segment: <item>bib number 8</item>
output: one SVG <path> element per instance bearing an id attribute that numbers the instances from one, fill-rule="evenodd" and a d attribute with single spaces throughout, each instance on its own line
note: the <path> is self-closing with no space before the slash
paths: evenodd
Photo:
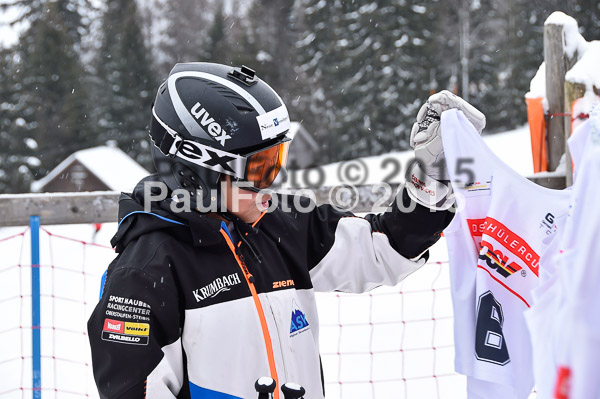
<path id="1" fill-rule="evenodd" d="M 502 329 L 504 319 L 501 305 L 494 297 L 490 290 L 479 296 L 477 313 L 475 345 L 475 352 L 478 360 L 489 362 L 503 366 L 510 362 L 507 346 L 504 337 Z"/>

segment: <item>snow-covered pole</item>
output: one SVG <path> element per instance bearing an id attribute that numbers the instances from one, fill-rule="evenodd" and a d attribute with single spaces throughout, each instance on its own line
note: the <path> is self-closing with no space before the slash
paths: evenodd
<path id="1" fill-rule="evenodd" d="M 567 21 L 563 13 L 553 13 L 546 21 L 544 25 L 544 56 L 546 71 L 546 97 L 548 104 L 547 140 L 548 152 L 548 171 L 555 171 L 562 156 L 566 152 L 565 164 L 570 166 L 571 162 L 566 143 L 569 136 L 571 116 L 570 109 L 566 109 L 565 92 L 565 74 L 573 66 L 577 59 L 577 54 L 569 56 L 567 50 L 564 26 Z"/>
<path id="2" fill-rule="evenodd" d="M 563 32 L 562 25 L 552 24 L 546 24 L 544 27 L 544 57 L 546 68 L 546 96 L 549 108 L 548 112 L 547 133 L 548 159 L 548 170 L 553 171 L 557 168 L 560 158 L 565 150 L 564 136 L 565 137 L 563 117 L 566 113 L 564 107 L 564 80 L 565 72 L 563 42 Z"/>

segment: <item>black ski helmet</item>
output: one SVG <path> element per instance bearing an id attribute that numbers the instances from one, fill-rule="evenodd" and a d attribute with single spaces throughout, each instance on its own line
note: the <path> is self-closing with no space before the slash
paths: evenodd
<path id="1" fill-rule="evenodd" d="M 290 119 L 284 103 L 274 90 L 256 76 L 253 70 L 244 66 L 240 68 L 210 63 L 181 63 L 175 65 L 166 81 L 159 87 L 152 109 L 152 118 L 150 135 L 154 145 L 152 151 L 154 164 L 162 179 L 171 191 L 182 190 L 188 191 L 192 204 L 206 208 L 221 204 L 219 185 L 221 174 L 229 174 L 234 182 L 248 182 L 256 190 L 266 188 L 272 184 L 280 169 L 285 166 L 290 139 L 286 136 L 290 127 Z"/>

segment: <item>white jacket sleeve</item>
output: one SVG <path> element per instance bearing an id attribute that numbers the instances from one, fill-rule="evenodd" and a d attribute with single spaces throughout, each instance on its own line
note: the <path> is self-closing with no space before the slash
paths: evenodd
<path id="1" fill-rule="evenodd" d="M 316 291 L 338 291 L 358 293 L 367 291 L 382 285 L 395 285 L 424 264 L 426 259 L 419 259 L 415 261 L 408 260 L 393 249 L 386 235 L 381 232 L 372 232 L 370 222 L 364 219 L 355 217 L 347 217 L 340 219 L 336 227 L 333 245 L 327 254 L 310 272 L 313 285 Z"/>
<path id="2" fill-rule="evenodd" d="M 409 204 L 412 200 L 403 188 L 398 194 L 397 200 L 382 214 L 369 214 L 362 218 L 349 213 L 339 212 L 329 205 L 319 206 L 309 214 L 307 227 L 308 241 L 307 253 L 311 280 L 316 291 L 364 292 L 381 285 L 395 285 L 424 264 L 426 259 L 418 258 L 440 238 L 441 233 L 453 218 L 454 213 L 448 210 L 433 210 L 418 204 Z M 402 200 L 402 210 L 397 204 Z"/>

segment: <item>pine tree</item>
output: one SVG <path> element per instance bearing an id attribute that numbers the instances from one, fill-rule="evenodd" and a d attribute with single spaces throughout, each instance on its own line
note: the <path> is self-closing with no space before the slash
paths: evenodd
<path id="1" fill-rule="evenodd" d="M 377 129 L 383 145 L 376 153 L 408 148 L 410 132 L 419 108 L 428 96 L 437 89 L 436 73 L 438 66 L 443 64 L 443 60 L 440 56 L 440 46 L 437 40 L 436 30 L 438 26 L 439 6 L 437 1 L 422 1 L 393 1 L 392 6 L 381 8 L 380 20 L 387 21 L 387 25 L 380 26 L 380 36 L 386 52 L 377 58 L 381 61 L 379 68 L 383 71 L 382 76 L 374 78 L 379 81 L 380 100 L 378 104 L 379 115 L 376 119 L 382 123 Z M 390 54 L 389 61 L 385 55 Z"/>
<path id="2" fill-rule="evenodd" d="M 536 1 L 528 7 L 531 11 L 540 16 L 541 27 L 548 16 L 555 11 L 561 11 L 577 20 L 580 32 L 587 41 L 600 40 L 600 3 L 596 0 L 547 0 L 542 2 Z"/>
<path id="3" fill-rule="evenodd" d="M 210 62 L 223 63 L 229 61 L 228 52 L 229 49 L 226 40 L 226 30 L 225 26 L 227 17 L 224 14 L 223 5 L 222 3 L 218 3 L 215 10 L 212 24 L 207 33 L 208 35 L 207 41 L 200 57 L 212 61 Z"/>
<path id="4" fill-rule="evenodd" d="M 488 98 L 483 99 L 484 104 L 495 104 L 493 111 L 494 115 L 490 115 L 490 130 L 502 131 L 520 126 L 527 123 L 527 112 L 524 97 L 529 90 L 531 80 L 535 75 L 539 66 L 543 61 L 543 22 L 536 18 L 531 2 L 519 0 L 513 0 L 506 3 L 503 12 L 506 36 L 502 44 L 502 48 L 497 54 L 496 74 L 498 78 L 496 91 L 501 95 L 496 96 L 492 93 L 488 93 Z"/>
<path id="5" fill-rule="evenodd" d="M 16 109 L 19 97 L 14 79 L 14 75 L 17 69 L 17 61 L 11 49 L 1 49 L 0 54 L 0 92 L 2 96 L 2 103 L 0 103 L 0 193 L 26 192 L 33 177 L 27 165 L 28 153 L 26 143 L 23 137 L 26 133 L 23 128 L 24 119 L 18 119 Z"/>
<path id="6" fill-rule="evenodd" d="M 157 13 L 168 21 L 163 37 L 158 44 L 157 52 L 159 60 L 158 70 L 161 77 L 166 76 L 176 62 L 213 62 L 227 64 L 239 64 L 240 60 L 246 61 L 253 58 L 252 51 L 246 43 L 241 43 L 247 39 L 246 31 L 247 27 L 246 15 L 238 15 L 239 10 L 225 10 L 224 2 L 217 0 L 183 0 L 176 2 L 167 2 L 160 5 L 160 9 Z"/>
<path id="7" fill-rule="evenodd" d="M 342 39 L 338 26 L 342 23 L 340 18 L 342 3 L 338 1 L 327 2 L 316 0 L 300 0 L 298 7 L 298 21 L 301 32 L 299 39 L 296 44 L 298 54 L 296 71 L 300 86 L 301 93 L 295 104 L 302 116 L 301 120 L 309 132 L 313 134 L 321 146 L 321 162 L 324 163 L 336 159 L 336 144 L 338 137 L 336 130 L 336 124 L 338 113 L 334 103 L 335 97 L 340 93 L 334 91 L 336 83 L 335 69 L 340 60 L 335 50 L 337 41 Z M 339 43 L 345 45 L 346 41 Z"/>
<path id="8" fill-rule="evenodd" d="M 13 57 L 4 57 L 4 62 L 14 64 L 7 66 L 14 74 L 4 78 L 9 96 L 7 116 L 10 124 L 4 132 L 10 138 L 12 151 L 7 157 L 13 165 L 11 172 L 19 174 L 8 179 L 7 191 L 28 191 L 28 184 L 34 179 L 39 179 L 72 152 L 85 146 L 85 137 L 89 132 L 86 87 L 82 84 L 85 74 L 77 51 L 79 44 L 81 26 L 76 26 L 81 22 L 74 3 L 68 0 L 56 1 L 28 1 L 29 8 L 26 16 L 30 24 L 15 47 Z"/>
<path id="9" fill-rule="evenodd" d="M 526 109 L 523 97 L 529 88 L 529 84 L 543 58 L 543 42 L 542 27 L 536 15 L 540 6 L 524 0 L 499 1 L 495 0 L 453 0 L 446 13 L 439 13 L 440 18 L 438 35 L 442 41 L 451 38 L 442 48 L 445 53 L 439 61 L 445 71 L 438 79 L 441 83 L 440 89 L 446 88 L 454 91 L 483 111 L 487 118 L 486 132 L 491 133 L 516 127 L 526 123 Z M 468 43 L 467 62 L 461 62 L 461 43 Z M 456 78 L 456 85 L 445 78 L 449 75 Z M 467 93 L 463 88 L 465 75 L 467 79 Z M 464 29 L 461 23 L 468 23 L 468 30 Z"/>
<path id="10" fill-rule="evenodd" d="M 430 66 L 436 66 L 435 62 L 426 58 L 426 51 L 432 52 L 435 45 L 432 21 L 435 17 L 434 10 L 416 2 L 400 1 L 384 1 L 324 2 L 306 0 L 302 1 L 304 36 L 299 42 L 301 55 L 300 70 L 311 83 L 307 89 L 313 91 L 303 95 L 303 103 L 309 102 L 311 116 L 317 119 L 316 126 L 312 126 L 329 148 L 327 160 L 346 159 L 353 157 L 381 153 L 395 149 L 406 148 L 410 130 L 419 106 L 429 93 L 432 84 Z"/>
<path id="11" fill-rule="evenodd" d="M 181 0 L 176 2 L 172 1 L 166 1 L 160 5 L 159 14 L 165 18 L 167 26 L 165 29 L 164 36 L 158 44 L 159 63 L 157 67 L 160 76 L 164 78 L 175 64 L 179 62 L 202 61 L 208 61 L 204 50 L 207 46 L 208 31 L 212 21 L 211 13 L 210 0 Z"/>
<path id="12" fill-rule="evenodd" d="M 97 110 L 96 117 L 100 127 L 99 143 L 104 143 L 110 140 L 116 141 L 119 147 L 147 168 L 151 169 L 151 158 L 148 135 L 148 128 L 150 120 L 150 108 L 156 89 L 156 84 L 149 53 L 146 48 L 138 21 L 136 3 L 128 0 L 108 0 L 102 22 L 103 39 L 97 59 L 98 99 L 95 105 Z"/>
<path id="13" fill-rule="evenodd" d="M 474 2 L 469 0 L 463 3 L 470 20 L 470 30 L 466 39 L 470 43 L 468 81 L 467 96 L 461 90 L 460 94 L 486 113 L 486 131 L 492 131 L 502 125 L 507 118 L 507 108 L 506 103 L 511 100 L 507 97 L 507 91 L 510 92 L 512 71 L 510 60 L 511 52 L 507 46 L 509 39 L 509 17 L 507 4 L 493 0 L 485 0 Z"/>
<path id="14" fill-rule="evenodd" d="M 293 96 L 292 89 L 296 84 L 294 69 L 294 62 L 296 58 L 295 47 L 297 36 L 294 13 L 294 0 L 254 0 L 249 9 L 247 18 L 252 24 L 247 34 L 248 40 L 246 47 L 242 50 L 253 58 L 248 60 L 249 65 L 259 72 L 259 76 L 278 92 L 288 104 Z"/>

